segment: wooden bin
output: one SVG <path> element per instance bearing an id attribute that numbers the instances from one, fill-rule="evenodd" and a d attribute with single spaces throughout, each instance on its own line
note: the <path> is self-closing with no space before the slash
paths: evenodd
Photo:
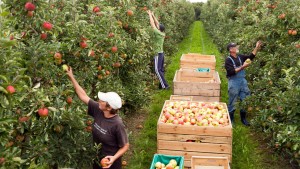
<path id="1" fill-rule="evenodd" d="M 230 169 L 230 166 L 227 158 L 225 157 L 218 157 L 200 156 L 192 156 L 191 161 L 191 169 Z"/>
<path id="2" fill-rule="evenodd" d="M 215 70 L 216 64 L 216 59 L 214 55 L 206 55 L 194 53 L 190 53 L 186 54 L 183 54 L 180 59 L 180 68 L 210 68 L 211 70 Z"/>
<path id="3" fill-rule="evenodd" d="M 230 162 L 232 159 L 232 126 L 230 121 L 226 103 L 222 103 L 218 102 L 226 109 L 229 121 L 229 125 L 220 127 L 221 126 L 203 126 L 191 125 L 171 124 L 165 123 L 160 121 L 163 115 L 163 108 L 157 123 L 157 152 L 161 154 L 167 154 L 171 155 L 184 156 L 185 161 L 184 162 L 185 168 L 191 167 L 191 160 L 192 156 L 203 156 L 224 157 L 228 158 Z M 175 101 L 166 100 L 164 106 L 165 107 L 167 103 Z M 194 103 L 194 100 L 189 102 Z"/>
<path id="4" fill-rule="evenodd" d="M 195 72 L 191 74 L 189 71 L 179 70 L 177 70 L 174 77 L 173 82 L 173 94 L 176 95 L 186 95 L 197 96 L 216 97 L 220 97 L 220 85 L 221 83 L 220 78 L 218 72 L 215 71 L 213 77 L 202 77 L 202 73 L 199 73 Z"/>
<path id="5" fill-rule="evenodd" d="M 220 101 L 220 97 L 213 97 L 199 96 L 195 96 L 179 95 L 171 95 L 170 98 L 170 100 L 185 101 L 196 101 L 211 102 L 218 102 Z"/>

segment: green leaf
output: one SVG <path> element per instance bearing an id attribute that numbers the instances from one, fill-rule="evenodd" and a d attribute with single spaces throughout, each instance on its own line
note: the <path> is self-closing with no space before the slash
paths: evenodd
<path id="1" fill-rule="evenodd" d="M 5 17 L 9 15 L 10 13 L 6 11 L 5 11 L 1 13 L 0 16 L 1 16 Z"/>
<path id="2" fill-rule="evenodd" d="M 0 75 L 0 79 L 2 79 L 7 83 L 8 83 L 8 79 L 3 75 Z"/>
<path id="3" fill-rule="evenodd" d="M 6 94 L 8 93 L 6 89 L 4 87 L 0 86 L 0 92 L 2 92 Z"/>

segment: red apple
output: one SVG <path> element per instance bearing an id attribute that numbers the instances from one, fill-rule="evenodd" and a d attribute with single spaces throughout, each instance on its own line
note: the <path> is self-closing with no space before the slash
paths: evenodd
<path id="1" fill-rule="evenodd" d="M 100 162 L 100 163 L 102 167 L 106 167 L 110 165 L 106 163 L 110 162 L 109 161 L 109 159 L 108 158 L 103 158 Z"/>
<path id="2" fill-rule="evenodd" d="M 54 58 L 57 59 L 61 59 L 62 57 L 62 55 L 58 52 L 57 51 L 54 55 Z"/>
<path id="3" fill-rule="evenodd" d="M 113 67 L 118 68 L 121 66 L 120 62 L 117 62 L 113 64 Z"/>
<path id="4" fill-rule="evenodd" d="M 111 49 L 112 52 L 115 53 L 116 53 L 118 49 L 117 46 L 113 46 Z"/>
<path id="5" fill-rule="evenodd" d="M 20 117 L 19 120 L 19 122 L 25 122 L 29 120 L 29 117 L 27 116 L 23 116 L 25 117 Z"/>
<path id="6" fill-rule="evenodd" d="M 51 23 L 49 22 L 44 22 L 43 25 L 42 25 L 45 30 L 50 31 L 52 28 L 53 27 Z"/>
<path id="7" fill-rule="evenodd" d="M 108 36 L 109 37 L 111 38 L 114 37 L 114 33 L 110 32 Z"/>
<path id="8" fill-rule="evenodd" d="M 96 6 L 93 8 L 93 12 L 98 13 L 96 12 L 100 12 L 100 7 Z"/>
<path id="9" fill-rule="evenodd" d="M 6 89 L 9 94 L 11 94 L 15 93 L 15 88 L 13 86 L 9 85 L 9 87 L 8 85 Z"/>
<path id="10" fill-rule="evenodd" d="M 46 108 L 40 108 L 38 111 L 39 116 L 42 117 L 47 117 L 48 115 L 48 109 Z"/>
<path id="11" fill-rule="evenodd" d="M 14 36 L 12 35 L 10 35 L 10 40 L 14 40 Z"/>
<path id="12" fill-rule="evenodd" d="M 34 12 L 32 11 L 28 11 L 27 14 L 28 17 L 33 17 Z"/>
<path id="13" fill-rule="evenodd" d="M 67 97 L 66 102 L 69 104 L 73 103 L 72 102 L 72 97 L 68 96 L 70 97 Z"/>
<path id="14" fill-rule="evenodd" d="M 48 39 L 47 38 L 47 33 L 42 33 L 40 37 L 42 40 Z"/>
<path id="15" fill-rule="evenodd" d="M 25 5 L 25 9 L 28 11 L 34 11 L 35 9 L 35 5 L 30 2 L 27 2 Z"/>
<path id="16" fill-rule="evenodd" d="M 80 43 L 80 47 L 84 49 L 85 48 L 88 46 L 86 42 L 87 41 L 81 41 Z"/>
<path id="17" fill-rule="evenodd" d="M 94 50 L 90 50 L 88 56 L 94 57 L 95 55 L 95 51 Z"/>
<path id="18" fill-rule="evenodd" d="M 127 15 L 129 16 L 133 16 L 133 11 L 131 10 L 127 10 Z"/>

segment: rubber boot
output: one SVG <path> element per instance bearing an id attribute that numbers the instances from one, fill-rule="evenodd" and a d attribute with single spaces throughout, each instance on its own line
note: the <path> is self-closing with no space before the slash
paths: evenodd
<path id="1" fill-rule="evenodd" d="M 246 119 L 246 113 L 247 115 L 246 111 L 240 111 L 241 122 L 246 126 L 250 126 L 250 125 Z"/>
<path id="2" fill-rule="evenodd" d="M 236 111 L 231 111 L 233 112 L 229 112 L 229 114 L 232 126 L 234 123 L 234 112 Z"/>

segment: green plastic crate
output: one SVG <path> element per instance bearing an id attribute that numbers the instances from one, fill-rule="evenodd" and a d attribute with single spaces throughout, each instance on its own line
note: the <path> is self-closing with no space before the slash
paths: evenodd
<path id="1" fill-rule="evenodd" d="M 184 169 L 184 157 L 182 156 L 175 156 L 169 155 L 159 154 L 155 154 L 153 158 L 152 163 L 150 169 L 155 169 L 155 164 L 156 162 L 160 162 L 166 164 L 168 164 L 171 159 L 172 159 L 176 160 L 177 164 L 178 167 L 179 165 L 179 169 Z"/>
<path id="2" fill-rule="evenodd" d="M 196 71 L 199 72 L 210 72 L 210 68 L 196 68 Z"/>

